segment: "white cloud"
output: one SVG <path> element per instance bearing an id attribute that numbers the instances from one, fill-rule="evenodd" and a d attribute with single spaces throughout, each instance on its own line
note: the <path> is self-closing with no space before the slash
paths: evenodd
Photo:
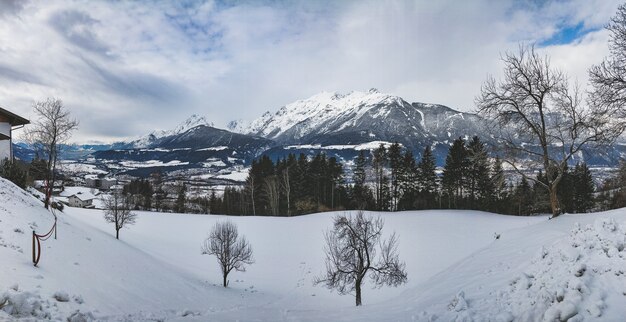
<path id="1" fill-rule="evenodd" d="M 183 2 L 90 2 L 66 0 L 28 3 L 12 1 L 1 2 L 0 37 L 0 105 L 30 117 L 32 102 L 50 96 L 60 97 L 82 123 L 76 140 L 111 140 L 142 134 L 160 128 L 170 128 L 193 113 L 205 115 L 220 127 L 233 119 L 257 117 L 264 112 L 323 90 L 336 91 L 364 90 L 373 87 L 402 96 L 408 100 L 439 103 L 463 110 L 473 110 L 473 100 L 487 74 L 499 74 L 501 52 L 516 48 L 519 41 L 540 42 L 549 38 L 561 28 L 582 23 L 586 29 L 597 30 L 570 44 L 543 48 L 555 63 L 584 84 L 588 66 L 600 61 L 607 52 L 607 34 L 602 28 L 621 1 L 587 0 L 557 1 L 328 1 L 324 2 L 310 1 L 260 4 L 256 2 L 227 5 L 210 1 L 194 4 Z"/>

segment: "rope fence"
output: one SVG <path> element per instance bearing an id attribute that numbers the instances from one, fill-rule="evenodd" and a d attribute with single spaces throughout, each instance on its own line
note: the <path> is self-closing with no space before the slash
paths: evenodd
<path id="1" fill-rule="evenodd" d="M 32 250 L 32 258 L 34 266 L 36 267 L 40 260 L 41 254 L 41 242 L 47 240 L 54 234 L 54 239 L 57 239 L 57 217 L 55 213 L 54 215 L 54 210 L 51 211 L 54 217 L 54 223 L 51 229 L 45 234 L 41 235 L 36 233 L 34 229 L 31 234 L 33 235 L 32 240 L 33 245 Z"/>

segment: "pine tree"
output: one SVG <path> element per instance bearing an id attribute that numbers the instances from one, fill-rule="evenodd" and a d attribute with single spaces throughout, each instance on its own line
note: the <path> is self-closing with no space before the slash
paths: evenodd
<path id="1" fill-rule="evenodd" d="M 448 208 L 458 208 L 464 192 L 463 188 L 465 183 L 468 166 L 468 153 L 465 145 L 465 141 L 460 137 L 454 141 L 450 149 L 449 149 L 444 168 L 442 181 L 448 197 Z"/>
<path id="2" fill-rule="evenodd" d="M 575 181 L 572 170 L 571 170 L 566 163 L 564 166 L 562 178 L 558 185 L 558 190 L 557 194 L 560 206 L 563 212 L 568 213 L 574 213 L 574 205 Z"/>
<path id="3" fill-rule="evenodd" d="M 515 191 L 516 202 L 517 208 L 515 212 L 518 215 L 524 215 L 526 216 L 532 214 L 532 190 L 530 185 L 526 177 L 522 176 L 522 178 L 516 188 Z"/>
<path id="4" fill-rule="evenodd" d="M 508 196 L 507 191 L 507 187 L 506 180 L 503 168 L 501 159 L 497 156 L 492 166 L 491 175 L 491 184 L 493 188 L 493 198 L 492 196 L 493 203 L 492 207 L 493 211 L 498 212 L 505 208 L 505 202 Z"/>
<path id="5" fill-rule="evenodd" d="M 407 150 L 402 157 L 402 161 L 398 175 L 398 183 L 401 196 L 398 205 L 399 210 L 406 210 L 415 209 L 418 195 L 418 170 L 415 158 L 411 151 Z"/>
<path id="6" fill-rule="evenodd" d="M 385 147 L 382 143 L 374 152 L 373 161 L 373 167 L 375 175 L 376 201 L 376 206 L 377 210 L 382 211 L 388 210 L 389 200 L 389 179 L 386 174 L 386 169 L 388 162 L 388 155 Z"/>
<path id="7" fill-rule="evenodd" d="M 185 213 L 186 209 L 186 202 L 187 198 L 186 196 L 187 188 L 185 183 L 183 183 L 179 186 L 178 193 L 175 205 L 175 212 L 181 213 Z"/>
<path id="8" fill-rule="evenodd" d="M 436 162 L 430 146 L 426 146 L 423 153 L 422 158 L 418 164 L 418 172 L 417 176 L 418 180 L 419 197 L 418 207 L 419 209 L 432 208 L 435 206 L 435 197 L 438 191 L 438 178 L 436 172 Z"/>
<path id="9" fill-rule="evenodd" d="M 493 186 L 490 179 L 490 167 L 486 149 L 484 145 L 476 135 L 468 145 L 468 168 L 466 174 L 466 178 L 465 185 L 468 192 L 470 205 L 469 206 L 473 209 L 480 209 L 489 205 L 493 195 Z"/>
<path id="10" fill-rule="evenodd" d="M 594 205 L 593 195 L 595 191 L 595 185 L 590 171 L 588 167 L 585 163 L 580 163 L 575 166 L 573 174 L 574 184 L 573 205 L 574 212 L 583 213 L 590 211 Z"/>
<path id="11" fill-rule="evenodd" d="M 394 142 L 389 148 L 388 153 L 388 159 L 390 170 L 390 211 L 397 211 L 401 191 L 399 182 L 401 174 L 400 174 L 403 162 L 402 157 L 402 150 L 398 142 Z"/>

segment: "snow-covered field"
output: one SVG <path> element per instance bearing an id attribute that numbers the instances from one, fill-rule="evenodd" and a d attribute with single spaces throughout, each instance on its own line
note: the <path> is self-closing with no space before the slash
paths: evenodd
<path id="1" fill-rule="evenodd" d="M 229 288 L 220 287 L 221 277 L 214 257 L 200 254 L 200 246 L 213 224 L 227 217 L 141 212 L 135 225 L 121 231 L 119 241 L 115 239 L 113 226 L 104 222 L 101 211 L 69 208 L 59 216 L 58 239 L 45 241 L 39 268 L 31 266 L 31 229 L 43 234 L 52 226 L 53 218 L 37 200 L 0 178 L 0 308 L 0 321 L 20 318 L 35 320 L 48 319 L 64 321 L 77 311 L 99 320 L 128 321 L 178 320 L 183 321 L 479 321 L 558 321 L 572 317 L 569 321 L 622 321 L 626 311 L 626 209 L 587 215 L 565 215 L 553 220 L 542 217 L 512 217 L 472 211 L 418 211 L 380 214 L 385 220 L 385 232 L 399 234 L 399 257 L 406 262 L 409 282 L 398 288 L 371 289 L 366 283 L 363 295 L 364 306 L 355 308 L 353 297 L 340 295 L 313 284 L 311 280 L 323 270 L 323 232 L 329 228 L 336 213 L 326 213 L 290 218 L 255 217 L 229 217 L 252 244 L 256 262 L 243 273 L 231 273 Z"/>

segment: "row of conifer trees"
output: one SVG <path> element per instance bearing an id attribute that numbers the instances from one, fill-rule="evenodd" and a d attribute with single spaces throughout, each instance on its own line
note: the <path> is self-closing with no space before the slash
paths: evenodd
<path id="1" fill-rule="evenodd" d="M 210 212 L 234 215 L 261 215 L 288 216 L 330 210 L 357 209 L 384 211 L 395 211 L 425 209 L 471 209 L 518 215 L 550 212 L 545 188 L 534 181 L 546 182 L 545 176 L 540 172 L 529 180 L 521 176 L 506 178 L 500 158 L 490 158 L 485 145 L 477 136 L 468 141 L 461 138 L 456 139 L 449 149 L 442 172 L 437 169 L 435 157 L 429 145 L 424 149 L 419 159 L 399 144 L 383 145 L 370 153 L 363 151 L 356 157 L 350 171 L 345 171 L 341 162 L 322 153 L 310 158 L 303 154 L 298 156 L 291 154 L 275 162 L 266 155 L 253 162 L 245 187 L 227 187 L 223 196 L 211 195 L 209 202 Z M 561 184 L 560 195 L 561 207 L 567 212 L 588 212 L 594 207 L 594 184 L 588 167 L 582 163 L 567 170 Z"/>

